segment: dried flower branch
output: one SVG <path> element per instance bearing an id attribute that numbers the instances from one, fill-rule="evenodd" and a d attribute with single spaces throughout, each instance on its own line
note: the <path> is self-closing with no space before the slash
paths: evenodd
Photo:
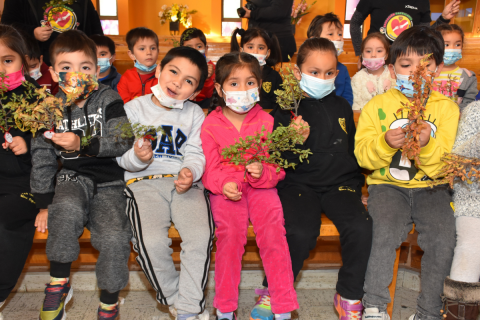
<path id="1" fill-rule="evenodd" d="M 275 95 L 277 96 L 276 101 L 279 106 L 284 110 L 290 110 L 297 118 L 299 105 L 304 93 L 300 87 L 299 82 L 296 78 L 291 67 L 287 65 L 286 67 L 281 69 L 280 73 L 283 79 L 283 82 L 280 86 L 284 89 L 282 90 L 279 89 L 274 91 Z"/>
<path id="2" fill-rule="evenodd" d="M 429 185 L 433 187 L 433 186 L 440 185 L 448 183 L 452 189 L 455 180 L 459 179 L 468 183 L 468 184 L 472 184 L 476 180 L 477 183 L 480 183 L 480 159 L 476 158 L 471 158 L 462 156 L 455 154 L 449 153 L 451 154 L 446 154 L 440 159 L 446 164 L 442 168 L 436 175 L 432 177 L 433 181 L 429 181 Z"/>

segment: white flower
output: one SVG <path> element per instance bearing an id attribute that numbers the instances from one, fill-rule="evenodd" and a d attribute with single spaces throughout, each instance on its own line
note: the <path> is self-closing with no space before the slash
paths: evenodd
<path id="1" fill-rule="evenodd" d="M 188 10 L 188 5 L 184 5 L 184 8 Z"/>
<path id="2" fill-rule="evenodd" d="M 176 22 L 178 18 L 177 15 L 173 15 L 175 16 L 171 16 L 171 20 L 172 22 Z"/>
<path id="3" fill-rule="evenodd" d="M 160 8 L 164 11 L 167 9 L 167 5 L 165 4 Z"/>
<path id="4" fill-rule="evenodd" d="M 164 11 L 160 11 L 159 13 L 159 17 L 162 17 L 164 13 Z"/>

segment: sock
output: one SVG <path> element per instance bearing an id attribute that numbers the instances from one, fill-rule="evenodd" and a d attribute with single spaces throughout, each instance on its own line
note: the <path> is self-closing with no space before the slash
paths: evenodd
<path id="1" fill-rule="evenodd" d="M 103 290 L 102 288 L 100 298 L 100 302 L 106 304 L 115 304 L 117 303 L 119 299 L 119 295 L 120 291 L 119 291 L 112 293 L 111 293 L 106 290 Z"/>
<path id="2" fill-rule="evenodd" d="M 344 301 L 348 302 L 349 304 L 354 305 L 358 304 L 362 301 L 358 300 L 354 300 L 346 299 L 342 297 L 341 296 L 341 300 Z"/>
<path id="3" fill-rule="evenodd" d="M 217 315 L 219 319 L 224 319 L 233 320 L 233 312 L 223 313 L 219 311 L 221 310 L 217 309 Z"/>
<path id="4" fill-rule="evenodd" d="M 52 261 L 50 263 L 50 273 L 51 277 L 60 278 L 66 278 L 70 276 L 71 262 L 69 263 L 63 263 Z"/>
<path id="5" fill-rule="evenodd" d="M 196 314 L 178 314 L 176 319 L 179 320 L 188 320 L 188 318 L 194 317 L 198 315 Z"/>
<path id="6" fill-rule="evenodd" d="M 276 314 L 275 315 L 275 320 L 290 320 L 291 318 L 291 312 L 286 312 L 288 313 Z"/>
<path id="7" fill-rule="evenodd" d="M 67 278 L 61 278 L 51 277 L 50 281 L 50 285 L 65 285 L 69 280 L 68 276 Z"/>

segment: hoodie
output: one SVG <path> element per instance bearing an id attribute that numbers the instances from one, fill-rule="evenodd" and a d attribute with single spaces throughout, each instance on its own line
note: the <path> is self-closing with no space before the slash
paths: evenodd
<path id="1" fill-rule="evenodd" d="M 117 90 L 121 97 L 125 104 L 126 103 L 138 97 L 143 96 L 147 94 L 152 94 L 151 87 L 158 84 L 158 80 L 155 76 L 155 71 L 149 74 L 140 75 L 135 67 L 126 71 L 121 78 L 117 86 Z"/>
<path id="2" fill-rule="evenodd" d="M 122 75 L 118 73 L 116 68 L 112 65 L 110 68 L 110 72 L 106 77 L 99 79 L 99 83 L 100 82 L 110 87 L 115 91 L 118 92 L 117 87 Z"/>
<path id="3" fill-rule="evenodd" d="M 43 87 L 47 87 L 47 89 L 52 95 L 56 95 L 58 93 L 58 89 L 59 87 L 57 82 L 53 81 L 52 77 L 50 73 L 49 68 L 45 63 L 42 63 L 40 70 L 40 71 L 42 75 L 39 79 L 36 80 L 39 85 Z"/>

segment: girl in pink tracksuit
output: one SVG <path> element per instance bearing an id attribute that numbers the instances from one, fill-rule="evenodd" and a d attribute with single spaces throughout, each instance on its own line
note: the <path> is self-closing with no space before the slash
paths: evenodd
<path id="1" fill-rule="evenodd" d="M 201 138 L 206 161 L 206 169 L 202 179 L 204 186 L 211 192 L 210 196 L 211 206 L 216 227 L 217 247 L 215 269 L 215 290 L 214 307 L 217 307 L 217 320 L 231 320 L 238 305 L 238 290 L 242 266 L 241 262 L 247 240 L 247 230 L 250 220 L 253 225 L 265 272 L 269 280 L 269 290 L 271 297 L 271 308 L 277 319 L 291 319 L 290 312 L 298 308 L 290 257 L 285 234 L 283 211 L 275 186 L 286 176 L 283 170 L 277 173 L 274 165 L 256 162 L 246 166 L 247 173 L 244 179 L 245 166 L 231 164 L 221 156 L 222 149 L 236 142 L 239 138 L 261 132 L 263 125 L 269 133 L 273 127 L 273 117 L 266 113 L 258 103 L 258 89 L 261 85 L 261 70 L 255 57 L 245 53 L 235 53 L 225 54 L 217 63 L 215 79 L 216 94 L 212 97 L 212 106 L 218 106 L 206 118 L 202 127 Z M 300 118 L 298 122 L 305 123 Z"/>

